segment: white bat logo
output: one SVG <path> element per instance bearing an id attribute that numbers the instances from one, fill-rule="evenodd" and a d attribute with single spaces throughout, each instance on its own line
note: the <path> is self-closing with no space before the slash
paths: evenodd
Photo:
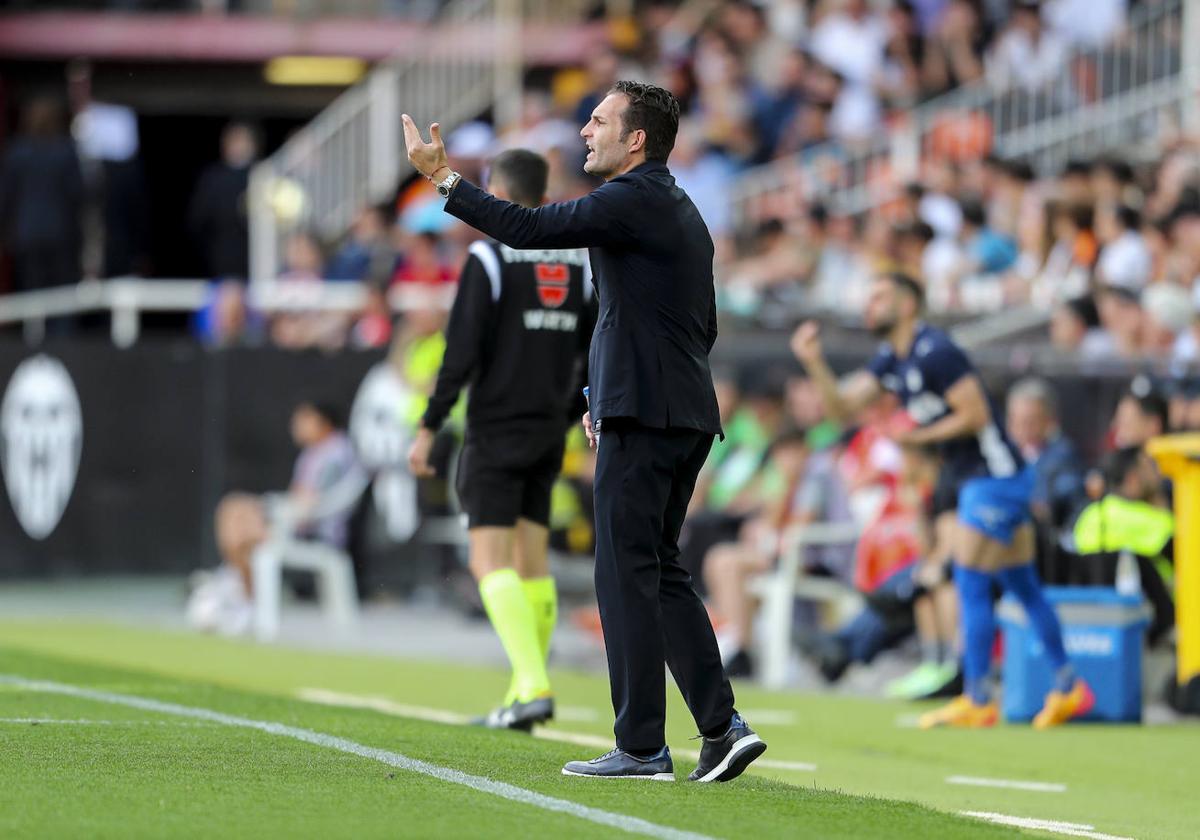
<path id="1" fill-rule="evenodd" d="M 82 448 L 82 419 L 79 399 L 71 378 L 63 364 L 45 355 L 39 355 L 23 362 L 14 372 L 0 407 L 0 463 L 9 497 L 18 520 L 31 538 L 41 540 L 50 535 L 61 519 L 75 484 Z"/>

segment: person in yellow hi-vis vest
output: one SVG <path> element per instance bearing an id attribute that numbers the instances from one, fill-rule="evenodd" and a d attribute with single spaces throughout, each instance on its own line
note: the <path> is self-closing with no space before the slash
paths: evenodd
<path id="1" fill-rule="evenodd" d="M 1078 557 L 1075 578 L 1085 584 L 1110 586 L 1144 592 L 1155 613 L 1147 634 L 1152 645 L 1162 638 L 1174 626 L 1175 614 L 1172 593 L 1175 520 L 1172 512 L 1158 503 L 1161 493 L 1161 478 L 1153 460 L 1139 447 L 1128 447 L 1112 453 L 1105 459 L 1104 470 L 1108 493 L 1101 499 L 1088 505 L 1077 518 L 1072 534 L 1072 548 Z"/>

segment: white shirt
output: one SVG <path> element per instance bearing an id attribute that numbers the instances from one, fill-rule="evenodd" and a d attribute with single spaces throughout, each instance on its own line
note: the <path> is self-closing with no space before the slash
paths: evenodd
<path id="1" fill-rule="evenodd" d="M 1127 230 L 1116 239 L 1104 246 L 1100 253 L 1097 265 L 1097 272 L 1102 283 L 1108 285 L 1114 285 L 1139 292 L 1149 280 L 1152 268 L 1152 257 L 1149 249 L 1141 235 L 1135 231 Z"/>
<path id="2" fill-rule="evenodd" d="M 834 13 L 826 17 L 813 29 L 810 41 L 812 52 L 822 63 L 836 71 L 851 83 L 870 84 L 881 67 L 888 38 L 888 26 L 883 18 L 873 15 L 857 20 L 846 14 Z"/>
<path id="3" fill-rule="evenodd" d="M 1068 54 L 1066 43 L 1054 32 L 1043 30 L 1036 45 L 1023 30 L 1009 29 L 999 39 L 987 61 L 987 75 L 992 84 L 999 88 L 1013 86 L 1034 90 L 1059 78 L 1066 65 Z"/>
<path id="4" fill-rule="evenodd" d="M 1097 48 L 1105 45 L 1114 39 L 1126 20 L 1128 0 L 1050 0 L 1043 9 L 1043 18 L 1049 26 L 1071 45 L 1086 48 Z"/>

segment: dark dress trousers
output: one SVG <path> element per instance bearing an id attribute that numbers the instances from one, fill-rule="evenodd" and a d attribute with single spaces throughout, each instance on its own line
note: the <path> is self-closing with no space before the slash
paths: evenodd
<path id="1" fill-rule="evenodd" d="M 600 309 L 588 356 L 592 421 L 601 432 L 595 481 L 596 531 L 596 585 L 608 659 L 618 747 L 635 752 L 658 750 L 664 743 L 666 662 L 702 733 L 722 728 L 733 714 L 733 693 L 722 669 L 711 622 L 679 559 L 678 538 L 694 483 L 721 425 L 707 357 L 717 337 L 711 237 L 693 203 L 677 185 L 664 163 L 646 162 L 577 200 L 530 209 L 492 197 L 468 181 L 458 181 L 447 202 L 446 211 L 486 234 L 516 249 L 588 247 Z"/>

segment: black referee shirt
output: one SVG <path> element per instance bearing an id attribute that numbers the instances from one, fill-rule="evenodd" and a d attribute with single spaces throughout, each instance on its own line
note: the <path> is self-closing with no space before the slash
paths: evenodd
<path id="1" fill-rule="evenodd" d="M 422 424 L 435 432 L 440 428 L 465 385 L 469 385 L 467 419 L 469 432 L 486 429 L 491 432 L 524 429 L 534 432 L 563 430 L 578 408 L 578 393 L 586 379 L 586 356 L 597 313 L 588 254 L 585 250 L 517 250 L 495 242 L 477 241 L 470 246 L 446 329 L 446 352 Z"/>

